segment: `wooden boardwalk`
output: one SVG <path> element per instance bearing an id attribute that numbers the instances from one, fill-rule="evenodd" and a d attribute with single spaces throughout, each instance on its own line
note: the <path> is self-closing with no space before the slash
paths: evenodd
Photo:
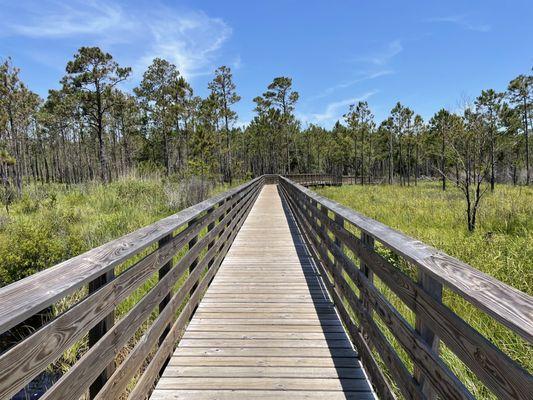
<path id="1" fill-rule="evenodd" d="M 330 299 L 287 206 L 282 202 L 276 185 L 265 185 L 261 192 L 180 342 L 150 398 L 158 400 L 169 399 L 213 400 L 240 399 L 375 399 L 364 371 Z"/>
<path id="2" fill-rule="evenodd" d="M 525 364 L 516 362 L 501 346 L 508 336 L 486 337 L 454 312 L 442 291 L 449 291 L 490 319 L 487 324 L 498 323 L 533 346 L 533 298 L 434 248 L 314 192 L 280 175 L 263 175 L 241 185 L 0 289 L 0 399 L 31 398 L 42 388 L 41 376 L 49 377 L 51 365 L 88 335 L 88 346 L 72 366 L 47 388 L 41 400 L 145 398 L 184 400 L 370 399 L 395 400 L 397 389 L 404 398 L 426 400 L 487 398 L 488 392 L 501 399 L 532 400 L 533 378 Z M 449 362 L 450 351 L 474 375 L 455 375 Z M 404 304 L 400 310 L 382 293 L 383 286 Z M 55 310 L 58 303 L 62 311 L 42 319 L 42 310 Z M 120 306 L 134 297 L 135 302 L 126 314 Z M 416 273 L 405 274 L 399 266 L 408 263 Z M 144 334 L 139 338 L 137 333 L 142 326 Z M 404 306 L 411 310 L 407 320 Z M 446 359 L 440 351 L 446 346 Z"/>

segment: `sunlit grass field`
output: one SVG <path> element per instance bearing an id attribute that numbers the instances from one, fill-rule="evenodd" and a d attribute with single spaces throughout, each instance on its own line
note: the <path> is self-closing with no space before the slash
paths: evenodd
<path id="1" fill-rule="evenodd" d="M 349 185 L 316 189 L 319 193 L 435 247 L 459 259 L 505 283 L 531 295 L 533 294 L 533 188 L 498 185 L 494 193 L 487 193 L 480 207 L 477 229 L 472 233 L 467 231 L 464 196 L 458 189 L 452 186 L 444 193 L 437 182 L 423 182 L 416 186 L 371 186 Z M 531 373 L 533 369 L 533 348 L 522 339 L 450 291 L 445 289 L 443 302 Z M 441 353 L 444 360 L 475 396 L 482 399 L 495 398 L 446 346 L 441 346 Z M 378 281 L 377 286 L 410 323 L 414 324 L 414 315 L 391 291 Z M 380 325 L 412 373 L 412 363 L 394 340 L 384 324 Z"/>
<path id="2" fill-rule="evenodd" d="M 95 182 L 69 186 L 57 184 L 31 184 L 25 187 L 23 196 L 10 207 L 9 213 L 4 209 L 0 210 L 0 287 L 7 285 L 147 225 L 200 201 L 202 197 L 208 197 L 229 189 L 228 185 L 167 179 L 127 177 L 105 185 Z M 88 341 L 86 336 L 66 351 L 48 370 L 54 377 L 64 373 L 88 350 Z M 116 306 L 115 319 L 120 320 L 158 283 L 157 271 L 136 290 Z M 56 316 L 87 296 L 87 288 L 83 287 L 56 303 L 49 312 Z M 116 362 L 120 364 L 157 316 L 159 311 L 155 310 L 136 332 L 122 351 L 117 354 Z M 117 275 L 154 250 L 155 246 L 151 246 L 114 270 Z M 173 293 L 182 285 L 188 274 L 184 273 L 174 286 Z M 185 252 L 183 247 L 174 258 L 174 262 L 178 261 Z M 200 238 L 207 233 L 205 229 L 199 234 Z M 28 334 L 23 330 L 14 336 Z M 199 185 L 204 185 L 200 192 Z"/>

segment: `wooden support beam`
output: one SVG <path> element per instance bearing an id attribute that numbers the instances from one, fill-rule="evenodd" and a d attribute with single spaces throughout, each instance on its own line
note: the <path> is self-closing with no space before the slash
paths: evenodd
<path id="1" fill-rule="evenodd" d="M 114 324 L 114 311 L 112 311 L 91 329 L 90 329 L 88 334 L 89 348 L 93 347 L 111 328 Z M 115 367 L 114 360 L 108 364 L 96 379 L 90 386 L 89 391 L 89 397 L 92 399 L 96 397 L 98 393 L 105 384 L 114 371 Z M 104 274 L 89 283 L 88 287 L 90 295 L 94 293 L 110 282 L 114 279 L 114 270 L 110 270 Z"/>
<path id="2" fill-rule="evenodd" d="M 423 271 L 419 269 L 418 278 L 419 284 L 428 295 L 438 302 L 442 302 L 442 284 Z M 431 327 L 426 324 L 419 314 L 417 314 L 415 323 L 416 325 L 416 330 L 435 353 L 439 355 L 439 345 L 440 339 L 431 328 Z M 428 400 L 433 400 L 437 399 L 437 393 L 430 383 L 428 378 L 415 364 L 414 372 L 414 376 L 421 386 L 424 394 Z"/>

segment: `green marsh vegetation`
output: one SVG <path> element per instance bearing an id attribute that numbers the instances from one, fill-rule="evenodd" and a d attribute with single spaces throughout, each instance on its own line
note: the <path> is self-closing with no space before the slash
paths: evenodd
<path id="1" fill-rule="evenodd" d="M 440 183 L 424 181 L 415 186 L 385 185 L 347 185 L 340 187 L 328 187 L 316 190 L 321 194 L 449 254 L 511 286 L 531 295 L 533 294 L 533 188 L 525 186 L 496 185 L 494 193 L 487 192 L 480 206 L 478 224 L 475 231 L 469 232 L 466 223 L 464 194 L 452 184 L 443 192 Z M 450 291 L 445 289 L 443 301 L 457 314 L 530 372 L 533 371 L 533 349 L 522 339 Z M 454 354 L 441 344 L 441 353 L 444 360 L 477 398 L 490 399 L 492 395 Z M 409 322 L 414 325 L 414 314 L 383 284 L 376 277 L 376 285 Z M 382 323 L 382 329 L 412 371 L 412 363 Z M 401 264 L 384 249 L 379 250 L 412 277 L 414 272 L 409 266 Z"/>
<path id="2" fill-rule="evenodd" d="M 142 178 L 133 174 L 105 185 L 96 181 L 74 185 L 33 183 L 26 186 L 24 194 L 13 203 L 8 212 L 4 209 L 0 210 L 0 287 L 4 286 L 54 265 L 179 211 L 208 197 L 229 189 L 229 185 L 194 177 L 162 178 L 156 175 Z M 52 375 L 66 372 L 88 349 L 88 341 L 86 336 L 65 352 L 48 370 Z M 117 306 L 115 316 L 116 321 L 131 310 L 158 281 L 156 273 L 140 287 Z M 86 287 L 63 299 L 43 313 L 45 320 L 67 310 L 87 295 Z M 116 359 L 120 362 L 124 358 L 157 316 L 158 312 L 154 310 L 151 316 L 139 329 Z M 10 336 L 2 338 L 1 344 L 9 346 L 34 330 L 30 323 L 13 330 Z M 114 270 L 117 275 L 154 250 L 153 246 Z M 186 278 L 185 273 L 176 284 L 174 290 L 178 289 Z M 175 257 L 175 262 L 184 255 L 184 248 Z"/>
<path id="3" fill-rule="evenodd" d="M 389 186 L 358 186 L 323 189 L 323 194 L 436 247 L 525 292 L 532 293 L 532 195 L 531 184 L 530 130 L 533 125 L 533 77 L 529 71 L 512 79 L 505 88 L 483 90 L 473 101 L 467 101 L 455 110 L 442 109 L 424 118 L 408 105 L 397 102 L 383 121 L 377 120 L 367 101 L 355 101 L 344 110 L 345 114 L 329 128 L 300 121 L 296 113 L 300 96 L 289 76 L 276 76 L 260 96 L 254 97 L 254 116 L 248 124 L 239 124 L 235 106 L 241 99 L 230 68 L 224 65 L 216 69 L 203 98 L 171 61 L 156 57 L 144 72 L 133 90 L 126 90 L 120 83 L 133 77 L 131 67 L 118 64 L 111 54 L 97 47 L 80 47 L 67 64 L 59 85 L 42 98 L 22 81 L 22 75 L 11 58 L 0 61 L 0 288 L 157 220 L 203 199 L 213 184 L 199 191 L 185 181 L 173 177 L 202 176 L 227 186 L 266 173 L 323 173 L 353 176 L 358 183 L 387 182 Z M 531 371 L 533 355 L 527 345 L 447 291 L 444 299 L 455 311 Z M 470 373 L 443 348 L 444 358 L 480 399 L 489 396 Z M 118 306 L 117 319 L 125 313 L 154 285 L 155 277 Z M 60 360 L 59 370 L 66 370 L 84 350 L 85 338 Z M 55 306 L 58 313 L 85 296 L 81 290 Z M 386 294 L 411 323 L 413 318 L 391 292 Z M 137 172 L 158 171 L 158 177 L 138 180 Z M 441 183 L 428 183 L 426 179 L 441 179 Z M 470 205 L 467 219 L 465 201 Z M 453 185 L 459 182 L 462 192 Z"/>
<path id="4" fill-rule="evenodd" d="M 198 202 L 212 194 L 228 189 L 229 185 L 219 185 L 215 187 L 211 181 L 197 182 L 170 179 L 146 178 L 142 179 L 133 176 L 122 178 L 107 185 L 95 182 L 73 185 L 36 183 L 27 186 L 23 195 L 11 205 L 9 213 L 4 209 L 0 210 L 0 286 L 6 285 L 49 267 L 158 220 Z"/>

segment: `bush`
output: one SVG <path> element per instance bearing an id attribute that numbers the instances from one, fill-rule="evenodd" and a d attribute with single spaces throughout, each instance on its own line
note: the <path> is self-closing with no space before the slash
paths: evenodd
<path id="1" fill-rule="evenodd" d="M 214 187 L 213 182 L 195 177 L 166 179 L 165 183 L 158 179 L 139 179 L 129 177 L 113 182 L 107 186 L 97 183 L 89 183 L 67 187 L 55 184 L 28 186 L 20 199 L 13 204 L 12 212 L 8 215 L 3 209 L 0 213 L 0 287 L 42 270 L 162 218 L 207 198 Z"/>
<path id="2" fill-rule="evenodd" d="M 170 209 L 178 210 L 189 207 L 206 199 L 208 195 L 213 189 L 214 185 L 212 181 L 200 178 L 195 176 L 190 176 L 192 177 L 184 178 L 177 183 L 165 183 L 164 190 L 167 197 L 167 204 Z"/>

